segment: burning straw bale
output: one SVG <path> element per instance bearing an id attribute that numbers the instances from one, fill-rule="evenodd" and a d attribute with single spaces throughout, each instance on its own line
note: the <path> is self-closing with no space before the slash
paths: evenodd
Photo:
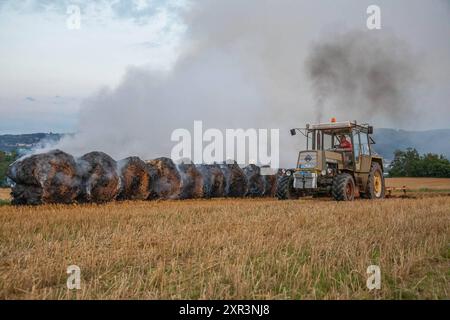
<path id="1" fill-rule="evenodd" d="M 201 174 L 203 178 L 203 194 L 204 198 L 224 197 L 226 184 L 225 177 L 219 165 L 215 164 L 210 165 L 197 165 L 197 169 Z"/>
<path id="2" fill-rule="evenodd" d="M 225 188 L 225 196 L 230 197 L 244 197 L 246 194 L 248 189 L 247 184 L 247 179 L 243 171 L 236 162 L 232 164 L 221 164 L 220 167 L 224 175 L 226 183 Z"/>
<path id="3" fill-rule="evenodd" d="M 120 191 L 117 200 L 144 200 L 148 199 L 152 191 L 154 179 L 155 179 L 155 172 L 142 160 L 138 157 L 129 157 L 118 162 L 118 170 L 120 178 Z"/>
<path id="4" fill-rule="evenodd" d="M 51 203 L 64 203 L 66 204 L 74 202 L 80 192 L 80 179 L 77 173 L 77 167 L 75 159 L 70 155 L 59 150 L 54 150 L 46 153 L 29 156 L 18 160 L 10 166 L 7 174 L 10 179 L 15 183 L 12 189 L 13 204 L 18 205 L 33 205 Z"/>
<path id="5" fill-rule="evenodd" d="M 274 197 L 276 193 L 277 185 L 277 174 L 272 174 L 274 175 L 263 175 L 264 187 L 264 197 Z"/>
<path id="6" fill-rule="evenodd" d="M 275 194 L 277 175 L 268 176 L 261 175 L 261 169 L 254 165 L 249 165 L 243 170 L 235 162 L 231 164 L 196 165 L 191 163 L 183 163 L 176 165 L 170 158 L 160 158 L 145 162 L 137 157 L 130 157 L 117 162 L 106 154 L 101 152 L 91 152 L 77 159 L 59 150 L 55 150 L 47 153 L 35 155 L 20 159 L 11 165 L 8 172 L 8 176 L 14 183 L 12 190 L 13 204 L 75 203 L 73 202 L 87 203 L 91 202 L 100 203 L 116 200 L 174 199 L 207 198 L 220 197 L 271 196 Z"/>
<path id="7" fill-rule="evenodd" d="M 203 178 L 201 174 L 197 169 L 195 165 L 191 163 L 180 163 L 177 167 L 179 174 L 181 178 L 181 190 L 180 199 L 200 198 L 204 197 L 203 196 L 203 182 L 204 184 Z"/>
<path id="8" fill-rule="evenodd" d="M 181 188 L 182 186 L 182 182 L 181 177 L 178 171 L 176 166 L 171 159 L 163 157 L 148 161 L 147 160 L 147 165 L 153 170 L 155 171 L 155 179 L 153 187 L 152 198 L 171 199 L 180 199 L 182 192 Z"/>
<path id="9" fill-rule="evenodd" d="M 102 152 L 91 152 L 78 159 L 78 167 L 82 181 L 82 191 L 79 198 L 79 202 L 93 202 L 100 203 L 115 200 L 119 193 L 120 189 L 120 179 L 117 173 L 117 165 L 116 161 L 106 154 Z"/>
<path id="10" fill-rule="evenodd" d="M 265 182 L 263 176 L 261 176 L 261 172 L 260 167 L 257 166 L 253 164 L 250 164 L 243 169 L 243 171 L 247 179 L 248 183 L 248 190 L 246 195 L 250 197 L 261 197 L 264 195 L 265 189 Z"/>

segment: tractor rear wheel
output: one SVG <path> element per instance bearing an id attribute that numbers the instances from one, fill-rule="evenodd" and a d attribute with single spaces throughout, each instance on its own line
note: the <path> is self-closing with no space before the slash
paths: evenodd
<path id="1" fill-rule="evenodd" d="M 355 196 L 355 183 L 353 178 L 350 174 L 346 173 L 342 173 L 333 179 L 332 194 L 335 200 L 340 201 L 353 201 Z"/>
<path id="2" fill-rule="evenodd" d="M 290 176 L 283 176 L 278 179 L 276 194 L 276 197 L 280 200 L 285 200 L 294 198 L 293 195 L 294 195 L 293 180 L 294 179 L 292 175 Z"/>
<path id="3" fill-rule="evenodd" d="M 366 190 L 363 196 L 368 199 L 381 199 L 385 197 L 385 183 L 383 173 L 379 164 L 375 162 L 371 166 L 371 170 L 368 177 L 368 181 L 367 185 Z"/>

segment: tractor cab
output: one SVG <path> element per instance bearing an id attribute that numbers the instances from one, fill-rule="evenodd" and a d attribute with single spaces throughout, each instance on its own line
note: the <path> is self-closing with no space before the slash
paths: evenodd
<path id="1" fill-rule="evenodd" d="M 342 160 L 342 165 L 340 169 L 358 171 L 361 169 L 361 164 L 364 160 L 364 157 L 369 157 L 376 154 L 372 146 L 375 142 L 370 136 L 373 132 L 373 127 L 366 125 L 359 125 L 355 122 L 333 122 L 327 123 L 307 125 L 305 129 L 291 129 L 291 134 L 294 135 L 301 130 L 306 138 L 306 150 L 299 152 L 297 164 L 297 169 L 301 169 L 308 168 L 308 164 L 305 158 L 309 154 L 308 151 L 313 151 L 325 154 L 327 160 Z"/>

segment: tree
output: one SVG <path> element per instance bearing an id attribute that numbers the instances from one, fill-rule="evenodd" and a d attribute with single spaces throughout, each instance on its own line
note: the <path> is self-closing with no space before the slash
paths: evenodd
<path id="1" fill-rule="evenodd" d="M 1 151 L 0 152 L 0 187 L 2 186 L 6 186 L 6 175 L 9 165 L 15 161 L 17 157 L 17 153 L 16 152 L 8 153 Z"/>
<path id="2" fill-rule="evenodd" d="M 450 177 L 450 161 L 442 155 L 431 154 L 431 153 L 420 156 L 417 150 L 409 148 L 405 151 L 397 150 L 394 154 L 394 159 L 390 165 L 389 175 L 392 177 Z"/>

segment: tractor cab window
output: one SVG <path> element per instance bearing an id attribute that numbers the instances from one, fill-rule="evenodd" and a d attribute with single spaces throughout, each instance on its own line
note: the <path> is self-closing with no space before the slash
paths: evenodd
<path id="1" fill-rule="evenodd" d="M 374 146 L 372 146 L 376 143 L 375 142 L 369 134 L 368 138 L 369 142 L 369 145 L 370 149 L 369 147 L 370 154 L 376 154 L 378 153 L 374 150 Z"/>
<path id="2" fill-rule="evenodd" d="M 313 139 L 314 137 L 313 144 L 313 150 L 332 150 L 335 148 L 336 140 L 337 142 L 336 135 L 332 132 L 323 131 L 319 130 L 315 130 L 315 131 L 312 135 Z"/>
<path id="3" fill-rule="evenodd" d="M 340 151 L 352 151 L 352 135 L 347 132 L 340 132 L 320 130 L 313 130 L 312 132 L 308 133 L 307 138 L 311 137 L 312 143 L 312 150 Z"/>
<path id="4" fill-rule="evenodd" d="M 355 158 L 356 162 L 359 162 L 359 160 L 361 153 L 361 144 L 360 140 L 361 136 L 360 137 L 360 132 L 356 130 L 354 130 L 353 133 L 354 151 Z"/>
<path id="5" fill-rule="evenodd" d="M 325 150 L 329 150 L 333 149 L 333 138 L 334 138 L 332 134 L 324 133 L 323 136 L 323 149 Z"/>
<path id="6" fill-rule="evenodd" d="M 361 154 L 364 155 L 370 155 L 370 143 L 368 134 L 360 133 L 361 145 Z"/>

